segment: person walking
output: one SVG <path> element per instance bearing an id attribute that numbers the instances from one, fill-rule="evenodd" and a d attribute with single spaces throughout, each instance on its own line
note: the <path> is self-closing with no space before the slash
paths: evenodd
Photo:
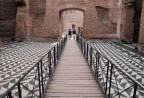
<path id="1" fill-rule="evenodd" d="M 71 29 L 70 28 L 68 33 L 69 37 L 69 41 L 71 39 L 71 35 L 72 35 Z"/>
<path id="2" fill-rule="evenodd" d="M 76 32 L 74 28 L 73 33 L 73 38 L 75 41 L 76 37 Z"/>

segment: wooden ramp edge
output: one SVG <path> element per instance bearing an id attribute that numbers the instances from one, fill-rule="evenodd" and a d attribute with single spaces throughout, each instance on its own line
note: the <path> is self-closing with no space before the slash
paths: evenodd
<path id="1" fill-rule="evenodd" d="M 95 80 L 93 75 L 92 75 L 91 71 L 88 66 L 87 63 L 84 58 L 75 40 L 68 40 L 65 47 L 60 59 L 58 63 L 55 71 L 52 77 L 52 79 L 48 87 L 48 90 L 46 91 L 45 98 L 104 98 L 104 96 L 101 90 Z"/>

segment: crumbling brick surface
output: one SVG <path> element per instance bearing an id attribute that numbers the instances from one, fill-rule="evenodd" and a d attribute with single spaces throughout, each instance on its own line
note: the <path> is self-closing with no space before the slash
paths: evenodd
<path id="1" fill-rule="evenodd" d="M 140 30 L 139 43 L 139 48 L 138 46 L 139 50 L 143 50 L 144 52 L 144 16 L 143 18 L 144 14 L 144 10 L 143 8 L 142 10 L 141 19 Z M 144 1 L 143 3 L 143 7 L 144 9 Z"/>
<path id="2" fill-rule="evenodd" d="M 79 10 L 84 12 L 83 34 L 86 38 L 121 38 L 121 40 L 125 40 L 131 42 L 132 42 L 133 38 L 133 34 L 134 22 L 133 24 L 134 8 L 133 4 L 134 3 L 129 0 L 123 0 L 121 8 L 122 13 L 121 14 L 121 22 L 120 37 L 117 33 L 117 27 L 118 1 L 120 0 L 114 1 L 116 0 L 17 0 L 17 1 L 19 5 L 17 8 L 17 15 L 16 12 L 16 5 L 15 0 L 0 0 L 2 1 L 0 4 L 4 6 L 0 7 L 2 9 L 0 15 L 0 30 L 1 36 L 8 36 L 12 37 L 12 36 L 16 35 L 17 40 L 18 39 L 35 38 L 46 38 L 50 37 L 53 38 L 60 38 L 62 34 L 61 25 L 61 14 L 63 11 L 72 9 L 73 10 Z M 15 27 L 16 22 L 17 26 Z M 16 34 L 15 34 L 15 30 L 16 30 Z"/>
<path id="3" fill-rule="evenodd" d="M 16 36 L 15 35 L 16 20 L 16 4 L 15 0 L 0 0 L 0 36 L 7 38 L 12 37 Z"/>
<path id="4" fill-rule="evenodd" d="M 0 48 L 3 47 L 3 43 L 1 37 L 0 38 Z"/>

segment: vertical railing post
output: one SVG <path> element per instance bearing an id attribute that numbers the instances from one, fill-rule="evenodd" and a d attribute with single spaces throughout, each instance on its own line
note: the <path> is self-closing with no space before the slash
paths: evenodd
<path id="1" fill-rule="evenodd" d="M 49 62 L 50 60 L 49 65 L 49 78 L 51 78 L 51 73 L 52 75 L 51 68 L 51 64 L 52 66 L 51 61 L 51 50 L 49 53 Z"/>
<path id="2" fill-rule="evenodd" d="M 81 50 L 82 48 L 81 45 L 82 47 L 81 42 L 81 38 L 79 39 L 80 45 Z"/>
<path id="3" fill-rule="evenodd" d="M 109 71 L 109 60 L 107 63 L 107 68 L 106 79 L 106 83 L 105 94 L 107 93 L 107 90 L 108 86 L 107 88 L 108 83 L 108 79 Z"/>
<path id="4" fill-rule="evenodd" d="M 113 67 L 113 63 L 111 66 L 110 72 L 110 76 L 109 85 L 109 89 L 108 98 L 110 98 L 111 97 L 110 92 L 111 94 L 111 90 L 112 78 Z"/>
<path id="5" fill-rule="evenodd" d="M 98 77 L 99 71 L 99 67 L 100 59 L 100 55 L 97 51 L 96 60 L 96 73 L 97 71 L 96 76 L 97 80 L 99 76 Z"/>
<path id="6" fill-rule="evenodd" d="M 44 85 L 43 72 L 43 68 L 42 70 L 43 67 L 42 60 L 40 61 L 41 71 L 41 75 L 42 87 L 42 93 L 44 93 Z"/>
<path id="7" fill-rule="evenodd" d="M 84 42 L 82 38 L 82 52 L 84 55 Z"/>
<path id="8" fill-rule="evenodd" d="M 64 44 L 64 39 L 62 39 L 62 49 L 60 50 L 63 50 Z"/>
<path id="9" fill-rule="evenodd" d="M 56 64 L 56 52 L 55 54 L 56 50 L 55 45 L 54 47 L 53 53 L 54 61 L 54 67 Z"/>
<path id="10" fill-rule="evenodd" d="M 97 52 L 95 56 L 95 62 L 96 60 L 94 67 L 95 74 L 94 72 L 95 77 L 97 74 Z"/>
<path id="11" fill-rule="evenodd" d="M 78 42 L 80 37 L 81 36 L 78 36 Z"/>
<path id="12" fill-rule="evenodd" d="M 60 40 L 59 44 L 60 42 L 59 49 L 59 56 L 61 53 L 61 49 L 62 45 Z"/>
<path id="13" fill-rule="evenodd" d="M 39 62 L 37 66 L 38 73 L 38 77 L 39 87 L 39 91 L 40 97 L 38 98 L 42 98 L 41 87 L 41 83 L 40 79 L 41 81 L 40 77 L 40 73 Z"/>
<path id="14" fill-rule="evenodd" d="M 87 61 L 88 59 L 89 47 L 87 42 L 87 53 L 86 55 Z"/>
<path id="15" fill-rule="evenodd" d="M 84 57 L 85 55 L 85 41 L 84 43 Z"/>
<path id="16" fill-rule="evenodd" d="M 22 98 L 22 94 L 21 90 L 20 83 L 18 83 L 18 92 L 19 98 Z"/>
<path id="17" fill-rule="evenodd" d="M 58 48 L 59 44 L 57 42 L 57 60 L 59 57 L 59 46 Z"/>
<path id="18" fill-rule="evenodd" d="M 60 52 L 59 52 L 61 55 L 62 44 L 62 40 L 60 40 L 60 49 L 59 47 Z"/>
<path id="19" fill-rule="evenodd" d="M 59 42 L 61 43 L 61 47 L 60 51 L 62 52 L 62 40 Z"/>
<path id="20" fill-rule="evenodd" d="M 12 93 L 11 90 L 8 94 L 8 98 L 12 98 Z"/>
<path id="21" fill-rule="evenodd" d="M 92 50 L 93 50 L 91 46 L 90 51 L 90 66 L 92 66 L 92 59 L 93 61 L 92 56 Z"/>
<path id="22" fill-rule="evenodd" d="M 83 52 L 82 41 L 82 37 L 81 39 L 81 48 Z"/>
<path id="23" fill-rule="evenodd" d="M 137 86 L 137 84 L 135 84 L 134 87 L 134 91 L 133 98 L 136 98 Z"/>

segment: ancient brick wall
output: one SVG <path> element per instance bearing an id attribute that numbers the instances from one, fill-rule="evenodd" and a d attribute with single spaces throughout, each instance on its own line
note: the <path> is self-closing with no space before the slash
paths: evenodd
<path id="1" fill-rule="evenodd" d="M 84 12 L 84 24 L 83 26 L 84 36 L 88 38 L 119 38 L 119 36 L 117 33 L 117 10 L 118 12 L 117 6 L 118 2 L 116 2 L 113 0 L 107 1 L 109 0 L 40 0 L 42 1 L 36 0 L 26 0 L 27 2 L 26 8 L 22 10 L 21 8 L 18 8 L 18 12 L 17 16 L 20 16 L 20 18 L 17 18 L 17 23 L 19 24 L 17 28 L 17 36 L 21 36 L 40 37 L 48 37 L 57 38 L 61 36 L 61 15 L 62 11 L 69 9 L 71 9 L 80 10 Z M 123 2 L 122 5 L 121 9 L 122 11 L 121 30 L 120 38 L 123 40 L 132 41 L 133 29 L 127 29 L 129 28 L 133 28 L 133 25 L 132 20 L 134 12 L 133 11 L 133 7 L 130 6 L 128 2 Z M 19 33 L 22 32 L 24 33 Z"/>
<path id="2" fill-rule="evenodd" d="M 110 21 L 109 13 L 109 9 L 107 7 L 108 5 L 106 1 L 104 0 L 100 0 L 96 1 L 92 0 L 93 1 L 85 0 L 49 0 L 45 1 L 45 0 L 40 1 L 36 0 L 26 0 L 26 8 L 18 7 L 17 20 L 17 38 L 25 38 L 29 36 L 32 37 L 52 37 L 52 38 L 56 37 L 60 37 L 61 35 L 60 23 L 61 23 L 60 17 L 61 13 L 62 10 L 71 9 L 75 9 L 79 10 L 84 11 L 84 36 L 88 38 L 106 37 L 113 38 L 111 37 L 115 38 L 116 37 L 115 30 L 116 32 L 116 28 L 115 24 Z M 105 12 L 105 10 L 107 14 L 106 17 L 102 17 Z M 95 7 L 98 6 L 99 8 Z"/>
<path id="3" fill-rule="evenodd" d="M 109 17 L 109 9 L 107 7 L 108 5 L 106 1 L 105 3 L 105 0 L 94 1 L 94 0 L 91 1 L 87 0 L 55 0 L 51 1 L 47 1 L 46 13 L 45 18 L 45 22 L 44 29 L 47 35 L 47 36 L 51 36 L 56 35 L 60 36 L 60 17 L 60 13 L 62 10 L 71 9 L 75 9 L 84 11 L 84 36 L 88 38 L 106 37 L 113 38 L 111 37 L 115 38 L 116 36 L 115 32 L 116 28 L 115 24 L 110 21 L 110 19 L 107 19 L 105 18 Z M 101 20 L 101 16 L 105 13 L 103 9 L 106 9 L 107 16 L 108 17 L 103 17 Z M 102 9 L 96 9 L 96 6 L 98 6 Z"/>
<path id="4" fill-rule="evenodd" d="M 121 28 L 120 32 L 121 32 L 120 36 L 120 40 L 126 42 L 131 43 L 133 39 L 134 24 L 133 22 L 134 12 L 134 8 L 132 4 L 127 4 L 129 3 L 122 2 L 121 9 Z M 114 10 L 117 11 L 117 10 L 118 9 Z M 130 28 L 132 29 L 129 29 Z"/>
<path id="5" fill-rule="evenodd" d="M 60 19 L 59 14 L 59 12 L 57 6 L 58 8 L 58 2 L 57 1 L 59 0 L 47 0 L 46 3 L 46 11 L 45 15 L 43 29 L 43 33 L 42 31 L 43 36 L 54 38 L 56 38 L 60 37 L 60 22 L 59 17 Z"/>
<path id="6" fill-rule="evenodd" d="M 143 5 L 142 8 L 141 21 L 140 27 L 140 31 L 139 44 L 139 50 L 144 50 L 144 0 L 142 4 Z"/>
<path id="7" fill-rule="evenodd" d="M 3 47 L 3 42 L 0 36 L 0 48 Z"/>
<path id="8" fill-rule="evenodd" d="M 16 18 L 16 4 L 15 0 L 0 0 L 0 35 L 1 37 L 6 39 L 9 40 L 13 40 L 11 39 L 15 37 Z"/>
<path id="9" fill-rule="evenodd" d="M 27 33 L 26 20 L 26 6 L 20 6 L 18 7 L 17 8 L 17 15 L 16 19 L 17 23 L 16 28 L 16 36 L 17 40 L 22 40 L 26 39 Z"/>
<path id="10" fill-rule="evenodd" d="M 24 3 L 25 1 L 25 5 L 22 6 L 18 6 L 17 11 L 18 9 L 17 14 L 17 25 L 16 29 L 17 31 L 17 35 L 16 33 L 17 40 L 30 39 L 34 38 L 35 37 L 44 37 L 46 36 L 42 33 L 44 32 L 43 29 L 43 25 L 45 14 L 46 0 L 25 0 Z"/>

